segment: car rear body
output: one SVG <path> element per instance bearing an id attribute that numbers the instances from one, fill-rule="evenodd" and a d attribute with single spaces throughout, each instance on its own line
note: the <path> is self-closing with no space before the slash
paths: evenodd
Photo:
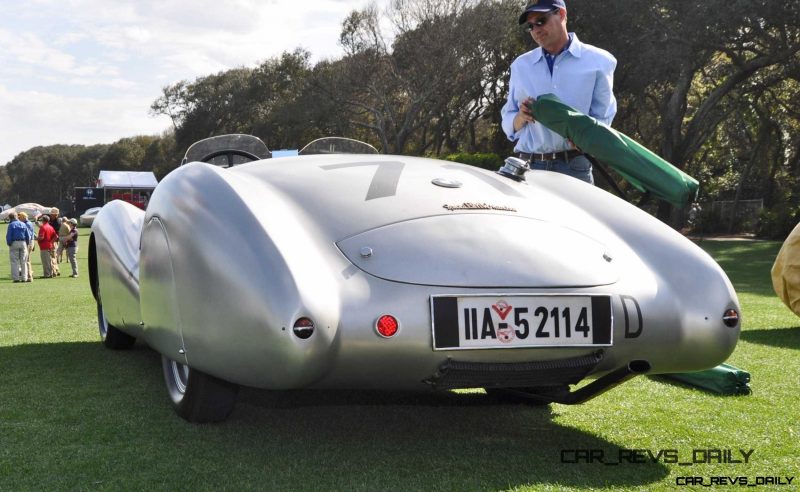
<path id="1" fill-rule="evenodd" d="M 601 375 L 636 361 L 647 361 L 653 374 L 708 369 L 725 360 L 735 347 L 740 325 L 728 327 L 722 319 L 727 310 L 739 310 L 737 298 L 724 272 L 705 252 L 660 221 L 606 192 L 569 177 L 544 171 L 529 173 L 527 182 L 518 182 L 469 166 L 430 159 L 379 155 L 325 155 L 264 160 L 225 169 L 197 162 L 180 167 L 158 185 L 145 213 L 120 202 L 110 202 L 97 216 L 92 235 L 98 255 L 96 279 L 109 322 L 146 342 L 167 357 L 232 383 L 275 389 L 315 387 L 405 389 L 520 386 L 546 378 L 553 385 L 570 384 L 587 375 Z M 398 321 L 397 334 L 387 338 L 376 331 L 376 320 L 387 313 Z M 312 320 L 315 328 L 309 338 L 299 338 L 292 328 L 300 317 Z M 518 382 L 515 375 L 527 371 L 531 379 Z M 572 334 L 568 337 L 563 323 L 569 317 Z M 553 319 L 562 320 L 558 336 Z"/>

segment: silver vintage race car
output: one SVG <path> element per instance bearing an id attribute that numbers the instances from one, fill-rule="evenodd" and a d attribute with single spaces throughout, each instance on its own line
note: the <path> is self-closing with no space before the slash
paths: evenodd
<path id="1" fill-rule="evenodd" d="M 580 403 L 636 374 L 693 371 L 713 367 L 725 360 L 736 346 L 740 328 L 738 299 L 725 273 L 703 250 L 647 213 L 598 188 L 556 172 L 526 171 L 523 161 L 511 158 L 499 173 L 441 160 L 378 154 L 351 141 L 320 141 L 293 157 L 269 159 L 269 150 L 255 137 L 238 135 L 210 138 L 191 147 L 183 164 L 157 186 L 145 212 L 120 200 L 106 204 L 93 223 L 89 247 L 89 270 L 103 344 L 114 349 L 128 348 L 139 338 L 161 354 L 167 390 L 179 415 L 194 422 L 222 421 L 233 409 L 239 385 L 270 389 L 343 388 L 422 390 L 477 387 L 534 403 Z M 569 387 L 587 378 L 596 379 L 574 391 Z"/>

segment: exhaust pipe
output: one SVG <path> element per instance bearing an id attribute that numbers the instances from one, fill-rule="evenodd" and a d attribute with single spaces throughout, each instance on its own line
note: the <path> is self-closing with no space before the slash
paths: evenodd
<path id="1" fill-rule="evenodd" d="M 543 394 L 537 394 L 509 388 L 506 391 L 511 394 L 528 399 L 549 403 L 550 402 L 571 405 L 583 403 L 621 384 L 635 376 L 645 374 L 650 371 L 652 365 L 648 362 L 643 360 L 635 360 L 628 363 L 627 365 L 617 369 L 603 376 L 573 392 L 568 391 L 564 386 L 565 391 Z"/>
<path id="2" fill-rule="evenodd" d="M 564 404 L 579 404 L 589 400 L 627 381 L 635 376 L 645 374 L 650 371 L 652 365 L 648 362 L 643 360 L 633 360 L 625 366 L 611 372 L 601 377 L 589 384 L 573 392 L 568 392 L 562 395 L 559 395 L 551 401 Z"/>

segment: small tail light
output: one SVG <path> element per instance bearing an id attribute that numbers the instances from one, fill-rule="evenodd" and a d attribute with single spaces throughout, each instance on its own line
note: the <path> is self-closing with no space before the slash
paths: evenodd
<path id="1" fill-rule="evenodd" d="M 724 314 L 722 319 L 724 324 L 729 327 L 735 327 L 739 322 L 739 314 L 736 310 L 732 309 L 728 309 Z"/>
<path id="2" fill-rule="evenodd" d="M 315 328 L 314 324 L 312 320 L 306 317 L 301 317 L 294 323 L 293 327 L 293 331 L 296 336 L 301 339 L 308 339 L 313 333 Z"/>
<path id="3" fill-rule="evenodd" d="M 381 336 L 385 338 L 389 338 L 393 336 L 397 333 L 399 327 L 399 323 L 395 317 L 391 315 L 381 315 L 377 320 L 375 326 L 377 333 Z"/>

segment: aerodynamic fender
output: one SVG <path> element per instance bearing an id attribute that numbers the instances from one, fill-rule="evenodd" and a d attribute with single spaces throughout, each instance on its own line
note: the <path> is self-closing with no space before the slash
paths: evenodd
<path id="1" fill-rule="evenodd" d="M 184 355 L 188 365 L 230 382 L 277 389 L 306 386 L 324 375 L 334 357 L 335 339 L 339 325 L 340 295 L 334 272 L 350 265 L 333 244 L 317 229 L 314 219 L 306 216 L 267 183 L 243 178 L 226 170 L 202 163 L 190 163 L 172 172 L 159 184 L 149 204 L 142 244 L 143 269 L 141 278 L 145 332 L 163 348 L 166 356 L 175 360 Z M 314 335 L 304 340 L 293 333 L 293 324 L 301 317 L 311 318 L 315 324 Z M 169 345 L 180 338 L 182 347 Z"/>
<path id="2" fill-rule="evenodd" d="M 144 214 L 142 210 L 126 202 L 115 200 L 103 206 L 93 224 L 89 242 L 89 280 L 95 299 L 102 304 L 108 322 L 133 336 L 139 336 L 141 316 L 139 306 L 139 240 Z"/>

